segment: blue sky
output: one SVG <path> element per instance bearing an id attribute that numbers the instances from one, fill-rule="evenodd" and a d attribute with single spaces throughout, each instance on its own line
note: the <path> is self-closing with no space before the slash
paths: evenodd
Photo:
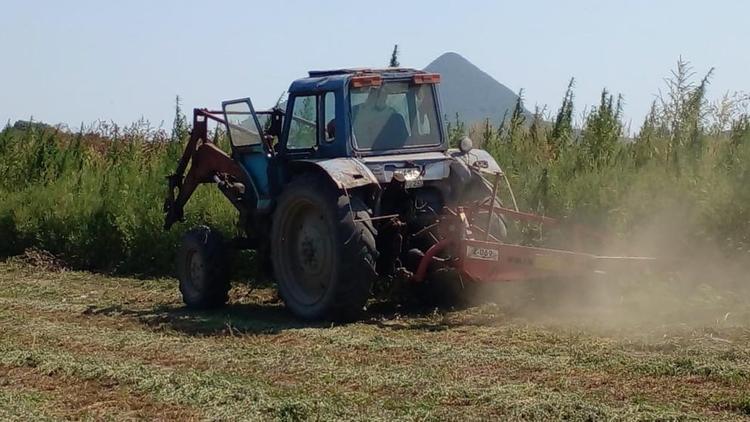
<path id="1" fill-rule="evenodd" d="M 548 104 L 557 108 L 569 77 L 577 77 L 577 111 L 597 102 L 602 87 L 624 94 L 626 115 L 636 128 L 679 56 L 689 59 L 700 74 L 717 67 L 709 94 L 716 98 L 726 91 L 750 91 L 750 1 L 696 1 L 598 0 L 514 2 L 504 1 L 263 1 L 65 1 L 3 0 L 0 12 L 0 121 L 30 118 L 75 126 L 102 118 L 125 124 L 141 117 L 170 126 L 175 94 L 182 95 L 185 108 L 215 106 L 223 99 L 251 96 L 259 109 L 272 105 L 293 79 L 304 76 L 308 69 L 386 65 L 393 43 L 401 45 L 401 65 L 421 68 L 445 51 L 458 52 L 514 91 L 524 87 L 528 106 Z"/>

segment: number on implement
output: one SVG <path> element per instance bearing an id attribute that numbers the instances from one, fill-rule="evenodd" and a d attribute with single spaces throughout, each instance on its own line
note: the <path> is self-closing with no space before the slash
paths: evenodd
<path id="1" fill-rule="evenodd" d="M 499 260 L 499 250 L 495 249 L 487 248 L 475 247 L 467 244 L 467 258 L 484 260 L 497 261 Z"/>

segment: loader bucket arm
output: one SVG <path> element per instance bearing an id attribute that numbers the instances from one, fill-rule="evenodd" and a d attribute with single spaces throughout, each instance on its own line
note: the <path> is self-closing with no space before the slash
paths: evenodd
<path id="1" fill-rule="evenodd" d="M 204 183 L 220 183 L 228 176 L 240 180 L 244 180 L 244 173 L 238 164 L 228 155 L 219 148 L 208 138 L 207 129 L 209 119 L 225 124 L 226 122 L 214 112 L 203 109 L 194 109 L 193 118 L 193 125 L 188 142 L 178 163 L 177 169 L 174 174 L 167 176 L 168 187 L 164 204 L 165 220 L 163 229 L 168 230 L 175 222 L 183 220 L 184 207 L 199 184 Z M 190 169 L 184 173 L 190 163 Z"/>

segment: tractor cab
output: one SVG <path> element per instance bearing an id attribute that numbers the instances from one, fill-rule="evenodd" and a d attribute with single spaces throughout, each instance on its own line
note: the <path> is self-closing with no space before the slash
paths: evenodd
<path id="1" fill-rule="evenodd" d="M 290 87 L 284 109 L 278 107 L 268 111 L 255 111 L 249 98 L 223 102 L 223 112 L 234 158 L 247 174 L 249 201 L 254 203 L 254 209 L 270 209 L 274 197 L 295 173 L 312 165 L 322 168 L 340 187 L 351 188 L 367 183 L 389 183 L 393 170 L 406 166 L 419 169 L 420 173 L 430 164 L 439 163 L 440 169 L 430 172 L 436 180 L 447 176 L 446 157 L 447 144 L 442 123 L 437 90 L 439 75 L 411 69 L 392 68 L 383 70 L 353 69 L 310 71 L 308 77 L 294 81 Z"/>
<path id="2" fill-rule="evenodd" d="M 299 79 L 290 86 L 283 127 L 279 137 L 278 154 L 291 158 L 332 158 L 396 154 L 408 152 L 443 151 L 447 148 L 443 131 L 436 84 L 440 76 L 410 69 L 365 70 L 344 69 L 325 71 L 311 71 L 308 78 Z"/>
<path id="3" fill-rule="evenodd" d="M 350 69 L 310 71 L 308 77 L 296 80 L 289 86 L 289 95 L 284 108 L 256 111 L 249 97 L 222 102 L 222 110 L 194 109 L 193 128 L 190 139 L 175 174 L 169 177 L 165 228 L 182 219 L 182 209 L 198 184 L 215 182 L 238 208 L 260 214 L 272 211 L 275 198 L 289 180 L 297 174 L 311 170 L 322 171 L 340 190 L 390 182 L 394 174 L 405 171 L 436 180 L 447 177 L 447 142 L 442 122 L 437 86 L 441 76 L 413 69 L 390 68 L 381 70 L 363 69 Z M 225 125 L 231 146 L 231 155 L 220 150 L 208 136 L 208 119 Z M 183 176 L 192 159 L 191 172 Z"/>

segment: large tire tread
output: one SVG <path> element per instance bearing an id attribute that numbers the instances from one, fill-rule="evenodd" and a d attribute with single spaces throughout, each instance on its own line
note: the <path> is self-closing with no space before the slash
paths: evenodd
<path id="1" fill-rule="evenodd" d="M 284 277 L 282 267 L 285 263 L 286 258 L 279 255 L 284 234 L 279 221 L 284 217 L 288 204 L 292 203 L 295 197 L 306 196 L 323 205 L 332 219 L 336 234 L 334 249 L 338 267 L 333 271 L 336 275 L 329 288 L 331 292 L 326 294 L 319 304 L 311 307 L 299 306 L 294 300 L 291 294 L 287 294 L 284 284 L 294 282 L 290 280 L 279 280 L 279 292 L 287 307 L 299 318 L 311 320 L 350 320 L 359 316 L 370 295 L 372 284 L 376 276 L 375 265 L 378 253 L 375 244 L 376 230 L 367 218 L 370 214 L 364 203 L 354 196 L 351 197 L 335 188 L 329 179 L 313 174 L 307 174 L 291 181 L 280 195 L 274 215 L 274 221 L 272 229 L 272 257 L 274 269 L 277 278 Z"/>
<path id="2" fill-rule="evenodd" d="M 177 272 L 179 280 L 179 288 L 184 302 L 189 308 L 200 309 L 210 309 L 223 306 L 228 300 L 228 294 L 230 287 L 227 253 L 224 240 L 220 233 L 205 226 L 199 226 L 187 232 L 183 237 L 180 249 L 177 255 Z M 191 254 L 200 254 L 205 264 L 204 268 L 205 286 L 197 286 L 191 279 L 188 260 Z"/>

